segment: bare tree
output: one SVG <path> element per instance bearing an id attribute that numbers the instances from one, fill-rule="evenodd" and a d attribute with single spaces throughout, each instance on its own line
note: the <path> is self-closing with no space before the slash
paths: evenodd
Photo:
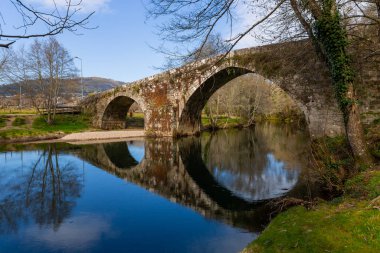
<path id="1" fill-rule="evenodd" d="M 5 70 L 6 67 L 9 60 L 9 53 L 7 52 L 3 49 L 2 51 L 1 49 L 0 64 L 0 84 L 2 84 L 5 78 L 4 74 L 6 73 Z"/>
<path id="2" fill-rule="evenodd" d="M 78 27 L 88 29 L 88 24 L 89 18 L 95 13 L 93 12 L 80 18 L 79 12 L 81 9 L 82 0 L 65 0 L 66 4 L 63 8 L 58 6 L 55 0 L 51 0 L 53 8 L 52 9 L 40 8 L 36 8 L 27 1 L 23 0 L 8 0 L 9 7 L 13 6 L 19 15 L 22 23 L 18 26 L 13 25 L 10 29 L 6 27 L 6 22 L 3 14 L 0 10 L 0 15 L 2 23 L 0 23 L 0 47 L 7 48 L 19 39 L 35 38 L 56 35 L 65 31 L 77 32 Z M 36 32 L 35 27 L 41 28 L 42 29 Z"/>
<path id="3" fill-rule="evenodd" d="M 48 124 L 52 124 L 55 118 L 56 110 L 62 91 L 62 85 L 64 84 L 64 80 L 74 77 L 77 71 L 74 64 L 73 59 L 65 48 L 54 38 L 49 38 L 48 40 L 43 42 L 36 40 L 34 42 L 31 46 L 28 58 L 28 65 L 30 69 L 30 76 L 31 78 L 27 85 L 28 93 L 33 104 L 39 113 L 46 116 L 46 121 Z"/>
<path id="4" fill-rule="evenodd" d="M 8 56 L 6 52 L 2 51 L 2 52 L 0 60 L 0 70 L 1 72 L 4 68 L 8 59 Z"/>
<path id="5" fill-rule="evenodd" d="M 227 0 L 206 0 L 202 1 L 182 0 L 150 0 L 149 11 L 150 16 L 154 18 L 163 17 L 168 17 L 160 28 L 162 37 L 168 41 L 184 43 L 197 42 L 197 48 L 203 49 L 210 35 L 223 23 L 233 27 L 230 31 L 230 41 L 231 45 L 225 55 L 245 37 L 253 33 L 258 37 L 268 37 L 265 32 L 269 30 L 271 41 L 278 41 L 308 38 L 313 42 L 316 52 L 326 64 L 332 77 L 335 93 L 343 113 L 346 129 L 346 135 L 351 147 L 352 152 L 357 162 L 367 162 L 371 160 L 364 140 L 357 101 L 354 88 L 354 70 L 348 52 L 348 40 L 347 29 L 343 21 L 346 14 L 351 20 L 357 20 L 361 18 L 368 18 L 360 12 L 360 3 L 379 6 L 377 0 L 360 1 L 322 0 L 275 0 L 267 1 L 263 0 L 251 1 Z M 252 23 L 243 30 L 233 30 L 236 20 L 238 6 L 252 16 Z M 347 12 L 347 5 L 356 10 L 351 12 Z"/>
<path id="6" fill-rule="evenodd" d="M 264 113 L 264 108 L 273 110 L 275 107 L 272 102 L 273 96 L 270 95 L 276 89 L 280 89 L 276 86 L 270 84 L 267 80 L 260 76 L 251 74 L 235 79 L 214 93 L 210 98 L 205 107 L 205 114 L 209 117 L 210 123 L 216 122 L 218 118 L 217 116 L 224 115 L 228 116 L 227 123 L 229 118 L 234 117 L 238 117 L 244 120 L 244 124 L 248 126 L 255 124 L 255 119 L 258 113 L 266 114 L 270 114 L 270 112 Z M 284 103 L 285 99 L 284 99 L 283 104 L 289 105 L 289 103 Z M 281 98 L 286 95 L 284 93 Z M 275 97 L 279 97 L 277 94 Z"/>
<path id="7" fill-rule="evenodd" d="M 19 93 L 19 107 L 23 106 L 22 105 L 22 94 L 23 90 L 27 85 L 30 80 L 30 69 L 27 60 L 27 56 L 28 52 L 26 50 L 23 45 L 18 51 L 11 50 L 7 50 L 8 61 L 4 69 L 3 78 L 7 81 L 11 83 L 18 84 L 19 90 L 18 95 Z M 14 91 L 9 91 L 9 93 L 14 93 Z"/>

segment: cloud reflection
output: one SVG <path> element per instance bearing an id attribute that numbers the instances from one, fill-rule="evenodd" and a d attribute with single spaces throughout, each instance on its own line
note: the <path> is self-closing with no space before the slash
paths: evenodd
<path id="1" fill-rule="evenodd" d="M 97 241 L 101 238 L 103 234 L 109 234 L 111 231 L 111 226 L 105 219 L 99 216 L 83 214 L 84 215 L 75 216 L 64 222 L 61 225 L 58 230 L 53 230 L 49 227 L 42 227 L 38 225 L 35 225 L 26 229 L 25 234 L 25 240 L 29 243 L 40 245 L 40 246 L 56 250 L 61 250 L 74 251 L 87 250 L 96 245 Z"/>

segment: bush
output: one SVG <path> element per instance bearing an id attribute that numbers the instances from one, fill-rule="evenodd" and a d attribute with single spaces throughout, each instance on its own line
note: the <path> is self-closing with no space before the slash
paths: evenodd
<path id="1" fill-rule="evenodd" d="M 312 143 L 312 162 L 314 177 L 321 183 L 324 188 L 334 195 L 337 194 L 341 194 L 344 190 L 344 184 L 353 169 L 354 160 L 351 154 L 349 144 L 344 136 L 340 136 L 336 137 L 326 137 L 315 140 Z"/>
<path id="2" fill-rule="evenodd" d="M 0 116 L 0 128 L 5 127 L 6 126 L 7 118 L 3 116 Z"/>
<path id="3" fill-rule="evenodd" d="M 17 126 L 15 127 L 20 126 L 21 126 L 26 124 L 26 120 L 25 118 L 17 117 L 16 117 L 12 123 L 12 126 Z"/>

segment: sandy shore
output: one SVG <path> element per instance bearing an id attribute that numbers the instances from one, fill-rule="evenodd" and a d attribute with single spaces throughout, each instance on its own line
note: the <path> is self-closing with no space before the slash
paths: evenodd
<path id="1" fill-rule="evenodd" d="M 48 134 L 41 136 L 29 136 L 18 138 L 2 140 L 0 138 L 0 145 L 4 144 L 23 143 L 46 143 L 65 142 L 79 144 L 84 144 L 100 142 L 114 142 L 133 139 L 134 140 L 140 140 L 144 139 L 145 135 L 144 130 L 119 130 L 115 131 L 96 131 L 76 133 L 69 134 L 65 135 L 62 133 L 56 133 Z"/>
<path id="2" fill-rule="evenodd" d="M 92 141 L 95 140 L 117 139 L 126 139 L 131 138 L 144 137 L 144 131 L 142 130 L 120 130 L 118 131 L 102 131 L 86 132 L 69 134 L 59 139 L 59 141 L 72 142 Z"/>

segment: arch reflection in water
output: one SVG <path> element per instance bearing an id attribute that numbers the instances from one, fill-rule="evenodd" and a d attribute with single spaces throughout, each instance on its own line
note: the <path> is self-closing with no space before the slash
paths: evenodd
<path id="1" fill-rule="evenodd" d="M 298 182 L 302 168 L 306 166 L 305 152 L 307 152 L 308 148 L 307 136 L 302 132 L 292 131 L 272 125 L 262 125 L 252 129 L 220 131 L 212 134 L 204 134 L 202 137 L 202 156 L 207 168 L 217 181 L 236 195 L 248 201 L 254 201 L 270 199 L 282 196 L 292 190 Z"/>
<path id="2" fill-rule="evenodd" d="M 144 141 L 126 141 L 124 142 L 110 143 L 106 143 L 102 144 L 105 153 L 108 158 L 113 165 L 120 169 L 129 169 L 139 164 L 142 160 L 145 152 L 144 147 Z"/>

